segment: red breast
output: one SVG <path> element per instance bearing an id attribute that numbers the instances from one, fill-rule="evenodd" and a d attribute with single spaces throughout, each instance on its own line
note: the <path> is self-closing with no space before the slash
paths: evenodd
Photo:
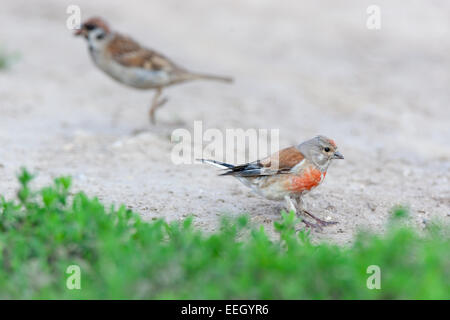
<path id="1" fill-rule="evenodd" d="M 318 186 L 323 180 L 325 178 L 326 172 L 322 172 L 314 167 L 309 167 L 304 170 L 299 175 L 295 175 L 291 177 L 287 180 L 286 187 L 289 191 L 293 192 L 298 193 L 311 190 L 313 188 Z"/>

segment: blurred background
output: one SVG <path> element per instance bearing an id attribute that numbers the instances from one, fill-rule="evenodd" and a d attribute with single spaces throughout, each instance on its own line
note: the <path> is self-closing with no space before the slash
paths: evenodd
<path id="1" fill-rule="evenodd" d="M 347 244 L 358 227 L 382 231 L 390 208 L 397 203 L 410 206 L 415 225 L 424 226 L 433 218 L 448 220 L 450 211 L 450 58 L 450 3 L 446 1 L 339 1 L 277 1 L 273 0 L 157 1 L 41 1 L 3 0 L 0 15 L 0 54 L 6 63 L 0 74 L 0 194 L 11 195 L 17 190 L 16 175 L 21 165 L 39 173 L 38 185 L 60 174 L 72 174 L 76 189 L 82 189 L 109 203 L 125 203 L 142 214 L 145 219 L 163 217 L 171 221 L 195 213 L 195 223 L 205 230 L 215 230 L 220 215 L 248 212 L 253 222 L 264 224 L 270 232 L 274 220 L 278 219 L 281 205 L 259 198 L 231 178 L 218 177 L 213 169 L 196 165 L 174 166 L 170 160 L 170 134 L 176 128 L 191 129 L 195 120 L 202 120 L 205 128 L 280 128 L 280 147 L 296 144 L 318 134 L 323 134 L 335 139 L 346 160 L 333 164 L 323 185 L 307 197 L 307 204 L 317 216 L 332 218 L 340 223 L 313 237 Z M 114 82 L 96 68 L 88 55 L 86 43 L 66 27 L 68 5 L 80 5 L 83 20 L 94 15 L 104 17 L 113 28 L 164 54 L 180 65 L 192 70 L 233 76 L 236 82 L 230 86 L 200 81 L 167 89 L 168 103 L 157 113 L 158 125 L 149 126 L 147 114 L 153 92 L 133 90 Z M 381 10 L 381 30 L 369 30 L 366 26 L 368 5 L 377 4 Z"/>

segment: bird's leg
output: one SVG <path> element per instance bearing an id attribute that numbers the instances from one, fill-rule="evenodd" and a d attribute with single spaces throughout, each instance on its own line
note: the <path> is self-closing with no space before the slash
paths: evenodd
<path id="1" fill-rule="evenodd" d="M 303 212 L 308 215 L 312 218 L 317 221 L 317 223 L 323 226 L 331 225 L 336 224 L 339 222 L 333 221 L 326 221 L 318 218 L 313 215 L 307 211 L 303 209 Z"/>
<path id="2" fill-rule="evenodd" d="M 294 211 L 294 213 L 298 216 L 299 216 L 297 206 L 295 205 L 295 201 L 288 196 L 285 196 L 286 205 L 286 209 L 289 211 Z M 321 228 L 319 225 L 313 224 L 309 222 L 302 217 L 300 217 L 302 221 L 307 227 L 312 228 Z"/>
<path id="3" fill-rule="evenodd" d="M 311 214 L 311 213 L 304 209 L 304 202 L 302 198 L 298 196 L 297 201 L 298 206 L 299 204 L 300 210 L 300 211 L 314 219 L 320 226 L 324 226 L 336 224 L 337 222 L 330 221 L 326 221 L 318 218 Z"/>
<path id="4" fill-rule="evenodd" d="M 289 211 L 287 212 L 293 211 L 297 216 L 297 209 L 293 201 L 289 196 L 285 196 L 284 198 L 286 203 L 286 209 Z"/>
<path id="5" fill-rule="evenodd" d="M 157 109 L 163 105 L 167 102 L 167 98 L 163 98 L 162 100 L 158 101 L 160 96 L 162 92 L 162 88 L 157 88 L 156 91 L 155 95 L 154 95 L 149 113 L 151 123 L 154 124 L 155 124 L 155 113 L 156 109 Z"/>

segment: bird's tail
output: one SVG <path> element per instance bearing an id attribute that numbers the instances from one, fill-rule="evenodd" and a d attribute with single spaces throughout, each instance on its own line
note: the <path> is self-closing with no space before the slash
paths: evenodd
<path id="1" fill-rule="evenodd" d="M 194 73 L 188 72 L 183 75 L 186 79 L 184 80 L 207 80 L 218 81 L 222 82 L 231 83 L 233 82 L 233 78 L 225 76 L 221 76 L 208 74 L 198 73 Z"/>
<path id="2" fill-rule="evenodd" d="M 198 159 L 196 160 L 203 162 L 201 163 L 206 163 L 213 166 L 217 167 L 221 169 L 232 169 L 236 166 L 222 162 L 221 162 L 214 160 L 202 159 Z"/>

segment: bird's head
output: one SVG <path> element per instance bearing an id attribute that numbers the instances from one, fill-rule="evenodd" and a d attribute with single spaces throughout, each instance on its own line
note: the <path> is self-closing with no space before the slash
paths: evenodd
<path id="1" fill-rule="evenodd" d="M 320 135 L 315 137 L 300 144 L 298 148 L 308 160 L 312 161 L 314 164 L 323 169 L 327 168 L 331 160 L 336 159 L 344 159 L 344 156 L 337 150 L 337 146 L 334 140 L 328 138 Z"/>
<path id="2" fill-rule="evenodd" d="M 110 34 L 111 31 L 106 21 L 99 17 L 92 17 L 84 22 L 78 30 L 73 34 L 76 36 L 84 36 L 87 40 L 93 39 L 98 40 L 102 40 L 106 35 Z"/>

